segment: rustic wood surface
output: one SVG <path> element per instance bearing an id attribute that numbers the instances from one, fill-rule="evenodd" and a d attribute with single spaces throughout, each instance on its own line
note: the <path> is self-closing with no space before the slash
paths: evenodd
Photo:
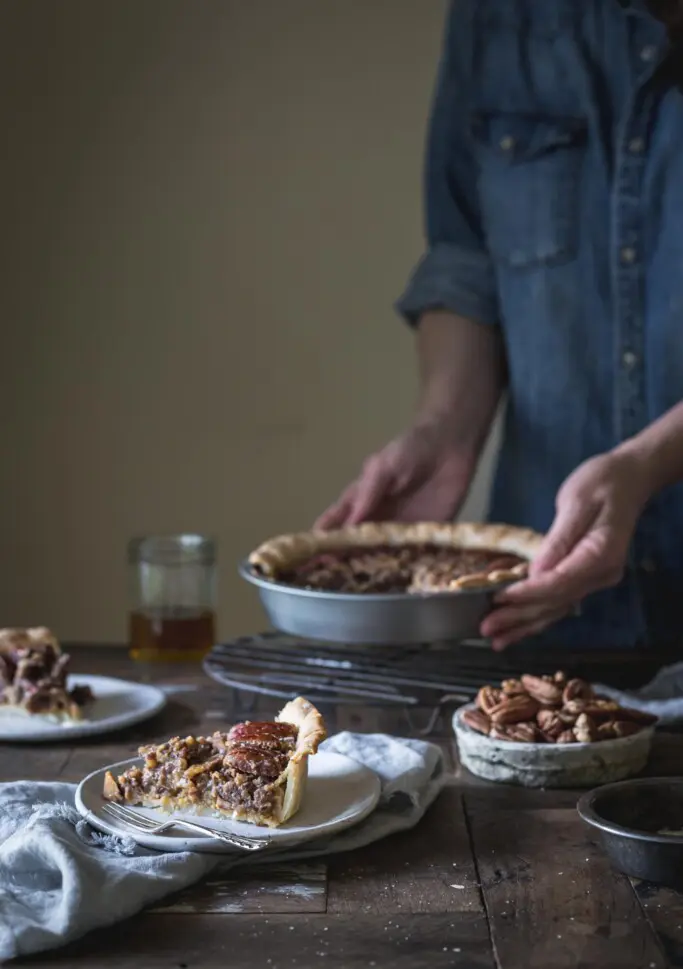
<path id="1" fill-rule="evenodd" d="M 320 861 L 254 868 L 247 874 L 213 874 L 205 882 L 167 899 L 115 929 L 95 931 L 74 944 L 17 962 L 33 967 L 63 966 L 75 969 L 220 969 L 231 966 L 247 969 L 391 967 L 397 969 L 456 967 L 483 969 L 683 969 L 683 895 L 646 883 L 633 882 L 615 872 L 575 812 L 576 792 L 527 791 L 478 781 L 459 768 L 448 716 L 443 717 L 432 738 L 442 746 L 453 774 L 451 782 L 417 828 L 359 850 Z M 170 699 L 167 707 L 155 719 L 122 732 L 70 743 L 0 745 L 0 781 L 21 778 L 77 782 L 89 771 L 134 755 L 139 743 L 164 739 L 175 733 L 206 732 L 237 719 L 276 712 L 277 701 L 235 693 L 208 680 L 196 665 L 134 665 L 122 649 L 75 650 L 74 670 L 162 684 Z M 323 709 L 331 730 L 385 731 L 409 736 L 412 724 L 401 711 L 339 705 Z M 659 775 L 680 773 L 683 762 L 683 735 L 659 735 L 649 771 Z"/>

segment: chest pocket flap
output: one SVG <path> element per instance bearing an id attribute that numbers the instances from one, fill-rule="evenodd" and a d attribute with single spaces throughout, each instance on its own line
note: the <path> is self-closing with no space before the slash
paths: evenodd
<path id="1" fill-rule="evenodd" d="M 479 198 L 484 229 L 491 253 L 497 259 L 519 269 L 537 264 L 570 260 L 576 255 L 578 242 L 580 177 L 585 150 L 587 126 L 583 119 L 529 115 L 492 113 L 475 115 L 471 128 L 479 170 Z"/>

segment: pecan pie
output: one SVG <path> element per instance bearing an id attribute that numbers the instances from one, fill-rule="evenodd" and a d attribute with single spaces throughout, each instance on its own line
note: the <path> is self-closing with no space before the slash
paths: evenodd
<path id="1" fill-rule="evenodd" d="M 333 531 L 318 531 L 281 536 L 264 543 L 249 556 L 249 563 L 254 573 L 271 580 L 309 589 L 348 593 L 403 593 L 418 594 L 481 588 L 515 580 L 526 576 L 529 561 L 540 545 L 543 536 L 529 530 L 505 525 L 465 523 L 365 523 Z"/>
<path id="2" fill-rule="evenodd" d="M 226 733 L 218 732 L 209 737 L 175 737 L 158 746 L 143 746 L 138 750 L 144 762 L 139 766 L 133 766 L 117 777 L 110 772 L 105 775 L 103 794 L 106 799 L 145 807 L 157 807 L 170 812 L 206 813 L 275 828 L 290 819 L 300 807 L 306 784 L 308 755 L 314 755 L 327 734 L 322 716 L 309 701 L 299 697 L 286 704 L 274 721 L 238 723 Z"/>
<path id="3" fill-rule="evenodd" d="M 46 627 L 23 629 L 0 629 L 0 706 L 33 715 L 48 715 L 62 719 L 82 720 L 84 707 L 94 698 L 89 686 L 67 687 L 67 672 L 70 656 L 62 651 L 56 638 Z"/>

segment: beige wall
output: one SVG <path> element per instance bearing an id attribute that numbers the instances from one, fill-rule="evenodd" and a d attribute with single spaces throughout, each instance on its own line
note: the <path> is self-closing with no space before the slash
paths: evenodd
<path id="1" fill-rule="evenodd" d="M 420 180 L 422 141 L 445 4 L 442 0 L 101 0 L 4 0 L 0 14 L 0 112 L 4 128 L 0 208 L 3 214 L 0 307 L 3 373 L 0 389 L 2 416 L 0 623 L 48 622 L 65 639 L 116 640 L 125 631 L 125 542 L 132 533 L 187 529 L 212 532 L 220 542 L 222 569 L 220 617 L 223 636 L 263 626 L 258 604 L 234 575 L 234 564 L 254 543 L 272 533 L 307 525 L 356 468 L 363 454 L 402 427 L 415 397 L 411 339 L 390 307 L 421 247 Z M 486 469 L 468 511 L 481 513 Z"/>

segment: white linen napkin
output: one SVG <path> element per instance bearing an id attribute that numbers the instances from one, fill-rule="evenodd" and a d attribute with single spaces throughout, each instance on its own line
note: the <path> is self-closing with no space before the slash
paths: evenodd
<path id="1" fill-rule="evenodd" d="M 611 687 L 600 685 L 595 687 L 596 691 L 610 697 L 625 706 L 646 711 L 658 717 L 660 725 L 665 726 L 683 722 L 683 661 L 660 669 L 653 679 L 646 686 L 634 691 L 620 691 Z"/>
<path id="2" fill-rule="evenodd" d="M 329 738 L 320 749 L 347 755 L 378 773 L 383 787 L 378 808 L 360 824 L 331 837 L 284 850 L 256 856 L 222 856 L 184 852 L 163 854 L 139 848 L 131 839 L 105 835 L 92 829 L 74 807 L 75 784 L 20 781 L 0 785 L 0 961 L 61 946 L 96 928 L 115 924 L 168 895 L 184 888 L 216 869 L 269 861 L 298 860 L 355 849 L 416 824 L 447 781 L 442 751 L 431 743 L 376 734 L 363 735 L 344 732 Z"/>

